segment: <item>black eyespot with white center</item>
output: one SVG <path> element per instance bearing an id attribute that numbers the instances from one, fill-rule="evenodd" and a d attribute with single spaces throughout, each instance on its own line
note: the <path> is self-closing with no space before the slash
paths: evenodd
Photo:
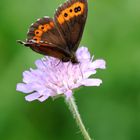
<path id="1" fill-rule="evenodd" d="M 77 6 L 74 10 L 76 14 L 78 11 Z"/>
<path id="2" fill-rule="evenodd" d="M 81 7 L 79 6 L 74 9 L 75 13 L 80 12 L 81 11 Z"/>
<path id="3" fill-rule="evenodd" d="M 77 8 L 79 12 L 80 10 L 81 12 L 81 7 L 80 6 Z"/>

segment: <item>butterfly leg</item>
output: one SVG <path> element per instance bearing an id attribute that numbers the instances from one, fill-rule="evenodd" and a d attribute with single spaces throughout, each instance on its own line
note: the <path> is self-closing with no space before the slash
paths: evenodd
<path id="1" fill-rule="evenodd" d="M 76 57 L 77 56 L 75 56 L 71 58 L 71 62 L 74 64 L 78 64 L 79 63 Z"/>
<path id="2" fill-rule="evenodd" d="M 62 60 L 62 62 L 66 62 L 70 61 L 70 58 L 68 57 L 63 57 Z"/>

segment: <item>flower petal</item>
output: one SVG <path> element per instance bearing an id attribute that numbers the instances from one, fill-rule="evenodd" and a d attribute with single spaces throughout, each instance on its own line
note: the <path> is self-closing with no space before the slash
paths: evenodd
<path id="1" fill-rule="evenodd" d="M 43 96 L 37 99 L 41 102 L 42 102 L 49 98 L 49 95 L 41 95 Z"/>
<path id="2" fill-rule="evenodd" d="M 45 69 L 45 65 L 44 65 L 42 60 L 37 60 L 35 61 L 35 65 L 36 65 L 38 69 Z"/>
<path id="3" fill-rule="evenodd" d="M 86 61 L 86 59 L 89 60 L 90 58 L 90 52 L 89 54 L 88 48 L 85 47 L 81 47 L 77 50 L 76 55 L 78 60 L 80 61 L 81 59 L 81 61 L 85 59 Z"/>
<path id="4" fill-rule="evenodd" d="M 24 98 L 28 101 L 38 100 L 41 102 L 45 101 L 49 96 L 54 98 L 55 97 L 62 94 L 66 96 L 66 99 L 68 99 L 73 95 L 72 90 L 81 86 L 98 86 L 103 82 L 99 79 L 88 79 L 88 77 L 96 73 L 96 68 L 105 69 L 105 61 L 103 60 L 97 60 L 93 61 L 93 57 L 91 58 L 88 48 L 84 47 L 82 47 L 77 49 L 76 56 L 79 62 L 78 64 L 72 64 L 70 61 L 66 63 L 67 62 L 60 62 L 60 60 L 56 58 L 47 56 L 42 59 L 36 61 L 35 63 L 37 68 L 36 69 L 32 69 L 32 67 L 29 71 L 25 71 L 23 74 L 23 83 L 21 83 L 17 84 L 17 90 L 25 93 L 29 93 L 30 94 Z"/>
<path id="5" fill-rule="evenodd" d="M 90 70 L 88 71 L 83 73 L 84 78 L 87 78 L 96 73 L 96 70 Z"/>
<path id="6" fill-rule="evenodd" d="M 105 69 L 106 67 L 106 62 L 104 60 L 100 59 L 96 60 L 89 66 L 93 69 L 98 69 L 96 68 Z"/>
<path id="7" fill-rule="evenodd" d="M 40 96 L 41 95 L 37 92 L 35 92 L 26 96 L 25 97 L 26 100 L 30 102 L 39 98 Z"/>
<path id="8" fill-rule="evenodd" d="M 29 85 L 21 83 L 17 84 L 16 90 L 19 91 L 26 93 L 34 92 L 33 91 L 33 90 Z"/>
<path id="9" fill-rule="evenodd" d="M 102 80 L 98 79 L 82 79 L 84 80 L 80 81 L 81 85 L 88 86 L 100 86 L 100 85 L 102 82 Z"/>

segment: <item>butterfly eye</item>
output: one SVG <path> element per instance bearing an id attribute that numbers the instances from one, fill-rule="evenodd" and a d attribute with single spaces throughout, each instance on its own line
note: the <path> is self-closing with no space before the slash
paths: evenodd
<path id="1" fill-rule="evenodd" d="M 33 37 L 33 40 L 37 42 L 35 43 L 39 43 L 40 42 L 40 38 L 38 37 Z"/>
<path id="2" fill-rule="evenodd" d="M 42 36 L 42 33 L 44 33 L 40 30 L 35 30 L 35 35 L 38 37 Z"/>

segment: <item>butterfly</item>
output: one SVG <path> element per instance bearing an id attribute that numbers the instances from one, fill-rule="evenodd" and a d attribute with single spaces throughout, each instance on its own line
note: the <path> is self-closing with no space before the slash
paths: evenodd
<path id="1" fill-rule="evenodd" d="M 59 6 L 54 15 L 54 18 L 46 17 L 39 19 L 34 23 L 31 25 L 27 34 L 27 38 L 25 42 L 20 40 L 18 40 L 19 43 L 31 48 L 34 51 L 41 54 L 51 56 L 59 59 L 63 62 L 67 62 L 70 61 L 73 63 L 78 63 L 75 53 L 79 45 L 83 32 L 87 17 L 88 9 L 88 5 L 87 0 L 67 0 L 66 2 Z"/>

